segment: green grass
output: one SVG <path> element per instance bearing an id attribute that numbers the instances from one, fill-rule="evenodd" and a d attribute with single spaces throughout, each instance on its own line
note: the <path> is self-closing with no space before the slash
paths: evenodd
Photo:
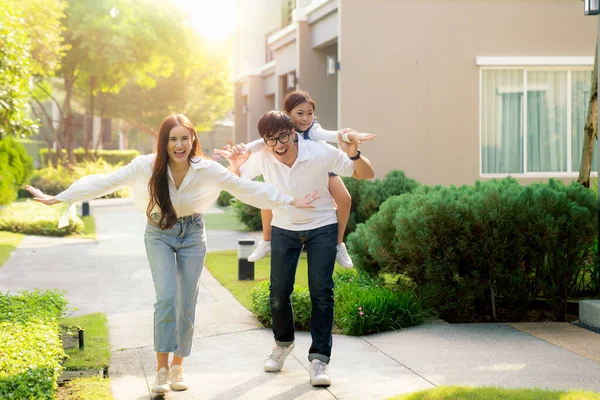
<path id="1" fill-rule="evenodd" d="M 6 261 L 10 258 L 12 252 L 17 248 L 24 236 L 25 235 L 10 232 L 0 231 L 0 269 Z"/>
<path id="2" fill-rule="evenodd" d="M 60 388 L 57 395 L 57 400 L 113 400 L 110 380 L 99 377 L 93 377 L 91 378 L 81 378 L 75 379 L 65 384 L 64 387 Z"/>
<path id="3" fill-rule="evenodd" d="M 66 352 L 69 357 L 64 365 L 67 370 L 95 369 L 101 369 L 109 366 L 111 357 L 109 341 L 109 333 L 108 329 L 107 318 L 104 313 L 94 313 L 76 317 L 65 318 L 60 321 L 60 325 L 69 326 L 79 326 L 84 328 L 84 349 L 80 350 L 78 347 L 66 350 Z"/>
<path id="4" fill-rule="evenodd" d="M 485 387 L 478 388 L 455 386 L 441 386 L 436 388 L 393 397 L 388 400 L 493 400 L 600 400 L 600 393 L 591 392 L 575 391 L 563 392 L 565 391 L 551 391 L 536 389 L 505 389 Z"/>
<path id="5" fill-rule="evenodd" d="M 268 256 L 255 263 L 255 281 L 238 281 L 238 267 L 237 250 L 226 251 L 212 252 L 207 254 L 205 265 L 212 275 L 225 287 L 231 292 L 238 301 L 248 309 L 251 309 L 250 291 L 259 281 L 269 280 L 270 268 L 270 257 Z M 307 267 L 306 254 L 302 253 L 298 267 L 296 277 L 296 285 L 304 286 L 308 287 L 307 278 Z"/>
<path id="6" fill-rule="evenodd" d="M 224 230 L 243 231 L 247 230 L 246 226 L 241 222 L 238 219 L 234 212 L 232 207 L 223 207 L 224 208 L 220 208 L 225 212 L 221 214 L 204 214 L 204 218 L 205 224 L 207 230 Z"/>

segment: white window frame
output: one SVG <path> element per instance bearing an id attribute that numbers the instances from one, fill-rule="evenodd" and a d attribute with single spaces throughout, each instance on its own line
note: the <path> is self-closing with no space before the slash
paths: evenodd
<path id="1" fill-rule="evenodd" d="M 577 178 L 580 171 L 572 171 L 572 137 L 571 80 L 573 71 L 590 71 L 594 64 L 594 57 L 583 56 L 579 57 L 484 57 L 478 56 L 475 63 L 479 68 L 479 176 L 483 178 L 503 178 L 509 176 L 517 178 Z M 523 163 L 524 172 L 514 173 L 483 173 L 482 146 L 482 102 L 483 70 L 523 70 L 523 92 L 524 100 L 522 106 L 524 108 L 527 103 L 527 71 L 567 71 L 567 77 L 567 130 L 567 172 L 527 172 L 527 115 L 523 108 L 524 123 L 523 130 Z M 598 176 L 597 171 L 591 171 L 591 176 Z"/>

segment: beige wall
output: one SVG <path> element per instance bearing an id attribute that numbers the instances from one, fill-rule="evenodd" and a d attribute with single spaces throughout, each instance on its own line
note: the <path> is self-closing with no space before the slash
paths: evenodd
<path id="1" fill-rule="evenodd" d="M 377 176 L 381 178 L 392 169 L 402 169 L 409 176 L 424 184 L 472 184 L 479 176 L 479 132 L 478 123 L 479 69 L 475 64 L 475 56 L 593 56 L 596 39 L 597 19 L 583 16 L 583 2 L 574 0 L 497 0 L 455 0 L 439 1 L 424 0 L 370 1 L 358 0 L 339 0 L 340 26 L 339 51 L 341 65 L 340 78 L 340 125 L 378 134 L 377 140 L 362 145 L 363 152 L 374 164 Z"/>

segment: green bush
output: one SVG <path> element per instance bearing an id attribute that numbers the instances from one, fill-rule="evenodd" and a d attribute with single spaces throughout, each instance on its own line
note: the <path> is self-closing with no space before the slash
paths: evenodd
<path id="1" fill-rule="evenodd" d="M 270 281 L 262 281 L 253 288 L 250 293 L 252 310 L 260 322 L 266 327 L 272 327 L 272 316 L 270 306 Z M 292 307 L 294 311 L 294 325 L 296 330 L 305 331 L 310 330 L 311 303 L 309 291 L 306 287 L 296 286 L 291 297 L 292 303 Z"/>
<path id="2" fill-rule="evenodd" d="M 393 197 L 386 201 L 377 213 L 348 238 L 349 248 L 357 266 L 373 275 L 385 273 L 409 277 L 427 304 L 439 312 L 441 317 L 450 320 L 475 320 L 495 314 L 502 319 L 519 319 L 527 310 L 531 301 L 541 295 L 549 299 L 558 320 L 565 320 L 567 289 L 576 277 L 580 266 L 589 258 L 591 245 L 597 234 L 597 201 L 591 191 L 578 184 L 567 186 L 555 180 L 523 187 L 514 179 L 508 178 L 500 181 L 477 182 L 474 186 L 419 188 L 412 193 Z"/>
<path id="3" fill-rule="evenodd" d="M 62 228 L 58 228 L 58 223 L 63 212 L 67 206 L 66 204 L 50 207 L 29 200 L 29 201 L 14 203 L 0 211 L 0 230 L 31 235 L 56 236 L 67 236 L 73 234 L 84 234 L 84 225 L 82 220 L 78 217 L 67 226 Z"/>
<path id="4" fill-rule="evenodd" d="M 74 150 L 76 160 L 77 164 L 86 161 L 90 162 L 102 158 L 109 164 L 114 165 L 120 164 L 118 163 L 126 164 L 133 160 L 133 159 L 141 154 L 136 150 L 103 150 L 91 151 L 89 152 L 91 159 L 87 159 L 84 148 L 78 148 Z M 40 156 L 43 165 L 48 165 L 49 162 L 55 165 L 57 164 L 56 154 L 56 150 L 51 150 L 52 160 L 48 159 L 48 148 L 44 148 L 40 150 Z M 66 151 L 64 148 L 62 151 L 62 160 L 67 160 Z"/>
<path id="5" fill-rule="evenodd" d="M 232 195 L 225 191 L 221 191 L 219 196 L 216 202 L 217 205 L 223 207 L 229 206 L 231 205 L 231 201 L 234 197 Z"/>
<path id="6" fill-rule="evenodd" d="M 65 314 L 67 304 L 62 293 L 55 291 L 37 291 L 31 292 L 22 292 L 15 295 L 0 292 L 0 399 L 53 399 L 57 386 L 56 381 L 62 370 L 61 363 L 65 355 L 60 338 L 60 329 L 57 321 Z"/>
<path id="7" fill-rule="evenodd" d="M 382 203 L 390 197 L 414 191 L 419 185 L 416 181 L 407 177 L 402 170 L 392 170 L 381 180 L 370 181 L 362 180 L 360 181 L 353 178 L 345 177 L 342 178 L 352 198 L 351 211 L 347 228 L 344 236 L 347 237 L 356 230 L 357 225 L 365 222 L 378 211 Z"/>
<path id="8" fill-rule="evenodd" d="M 250 231 L 257 231 L 262 230 L 261 210 L 257 208 L 244 203 L 237 199 L 233 198 L 230 203 L 233 207 L 233 209 L 238 219 L 244 224 L 245 224 Z M 264 183 L 262 176 L 258 176 L 256 180 Z"/>
<path id="9" fill-rule="evenodd" d="M 29 182 L 29 178 L 33 171 L 33 162 L 32 158 L 28 156 L 22 145 L 10 137 L 6 137 L 0 140 L 0 205 L 9 204 L 16 198 L 18 189 Z"/>
<path id="10" fill-rule="evenodd" d="M 374 279 L 365 274 L 359 274 L 354 270 L 345 270 L 349 272 L 336 275 L 335 292 L 335 324 L 345 335 L 365 335 L 399 329 L 416 325 L 423 323 L 426 315 L 421 302 L 412 290 L 398 286 L 386 286 L 381 279 Z"/>

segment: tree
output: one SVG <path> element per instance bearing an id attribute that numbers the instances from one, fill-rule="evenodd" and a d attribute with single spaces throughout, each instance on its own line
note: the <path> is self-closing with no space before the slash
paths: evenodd
<path id="1" fill-rule="evenodd" d="M 594 140 L 598 138 L 597 132 L 598 130 L 597 122 L 598 116 L 598 95 L 597 91 L 598 87 L 598 60 L 597 51 L 595 51 L 595 58 L 594 67 L 592 75 L 592 85 L 587 116 L 584 131 L 585 131 L 579 175 L 577 181 L 586 187 L 590 187 L 590 176 L 594 147 Z"/>

